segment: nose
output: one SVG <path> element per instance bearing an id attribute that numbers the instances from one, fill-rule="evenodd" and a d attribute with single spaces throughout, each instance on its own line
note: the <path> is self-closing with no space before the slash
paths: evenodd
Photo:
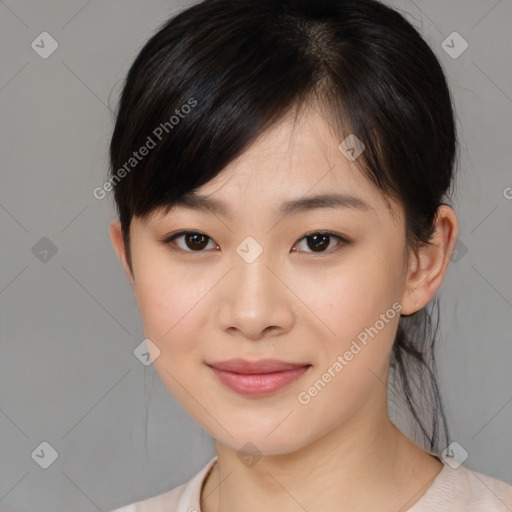
<path id="1" fill-rule="evenodd" d="M 223 284 L 219 307 L 217 311 L 219 327 L 225 332 L 255 341 L 281 335 L 290 331 L 295 317 L 293 309 L 293 294 L 286 285 L 286 281 L 277 269 L 271 268 L 264 251 L 253 263 L 248 263 L 238 256 L 233 260 L 234 267 L 227 276 Z"/>

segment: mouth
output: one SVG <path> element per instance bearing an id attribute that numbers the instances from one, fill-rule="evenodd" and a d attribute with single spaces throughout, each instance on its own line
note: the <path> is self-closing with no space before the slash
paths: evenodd
<path id="1" fill-rule="evenodd" d="M 263 396 L 272 394 L 292 383 L 303 375 L 312 365 L 308 363 L 293 363 L 270 359 L 266 359 L 253 362 L 241 359 L 231 359 L 231 360 L 209 363 L 207 365 L 218 379 L 220 383 L 239 394 L 246 396 Z"/>

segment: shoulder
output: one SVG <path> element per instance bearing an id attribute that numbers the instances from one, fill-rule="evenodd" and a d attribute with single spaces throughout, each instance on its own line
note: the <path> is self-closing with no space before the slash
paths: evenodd
<path id="1" fill-rule="evenodd" d="M 130 504 L 126 506 L 116 509 L 111 512 L 155 512 L 165 510 L 174 511 L 176 509 L 180 499 L 187 484 L 183 484 L 171 490 L 153 497 Z"/>
<path id="2" fill-rule="evenodd" d="M 455 469 L 446 464 L 421 500 L 411 508 L 410 512 L 444 511 L 457 512 L 510 512 L 512 508 L 512 486 L 503 481 L 467 468 L 460 466 Z"/>
<path id="3" fill-rule="evenodd" d="M 202 485 L 206 476 L 218 458 L 214 457 L 195 475 L 187 482 L 169 491 L 163 493 L 125 506 L 114 510 L 111 512 L 160 512 L 164 510 L 167 512 L 189 512 L 193 510 L 200 511 L 200 494 Z"/>
<path id="4" fill-rule="evenodd" d="M 512 486 L 501 480 L 481 473 L 464 468 L 464 477 L 463 481 L 471 499 L 470 503 L 475 510 L 504 511 L 508 511 L 512 510 Z"/>

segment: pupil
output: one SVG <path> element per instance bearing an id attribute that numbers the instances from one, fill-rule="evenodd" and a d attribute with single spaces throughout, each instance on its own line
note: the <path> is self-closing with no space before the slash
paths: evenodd
<path id="1" fill-rule="evenodd" d="M 200 249 L 204 248 L 207 244 L 208 243 L 204 243 L 206 238 L 204 235 L 196 234 L 191 234 L 193 235 L 189 235 L 188 240 L 192 240 L 191 244 L 192 246 L 193 247 L 188 246 L 192 249 L 194 248 L 196 249 Z M 202 243 L 201 241 L 202 238 Z"/>
<path id="2" fill-rule="evenodd" d="M 313 245 L 308 247 L 314 251 L 319 252 L 320 252 L 328 246 L 328 243 L 324 243 L 328 240 L 329 236 L 327 235 L 315 235 L 310 237 L 308 237 L 314 240 Z M 320 249 L 320 251 L 317 250 Z"/>

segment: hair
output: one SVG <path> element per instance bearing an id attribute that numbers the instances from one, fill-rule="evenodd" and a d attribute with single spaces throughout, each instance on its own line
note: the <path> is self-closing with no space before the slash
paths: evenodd
<path id="1" fill-rule="evenodd" d="M 453 107 L 449 89 L 440 62 L 418 32 L 400 13 L 374 0 L 204 0 L 169 18 L 145 44 L 127 74 L 119 102 L 110 147 L 110 177 L 125 244 L 127 260 L 132 271 L 129 232 L 132 216 L 143 218 L 158 210 L 167 211 L 185 194 L 210 181 L 255 141 L 257 137 L 291 112 L 313 102 L 321 108 L 327 122 L 334 128 L 342 141 L 351 132 L 366 146 L 356 162 L 361 172 L 382 192 L 384 199 L 395 198 L 404 207 L 407 248 L 415 250 L 430 241 L 434 230 L 436 213 L 452 185 L 457 146 Z M 440 452 L 441 434 L 447 443 L 449 432 L 436 379 L 435 350 L 437 325 L 432 330 L 432 314 L 426 307 L 409 316 L 401 315 L 392 351 L 390 370 L 417 426 L 431 451 Z M 134 151 L 146 146 L 144 158 L 134 158 Z M 438 300 L 433 300 L 431 308 L 439 310 Z"/>

